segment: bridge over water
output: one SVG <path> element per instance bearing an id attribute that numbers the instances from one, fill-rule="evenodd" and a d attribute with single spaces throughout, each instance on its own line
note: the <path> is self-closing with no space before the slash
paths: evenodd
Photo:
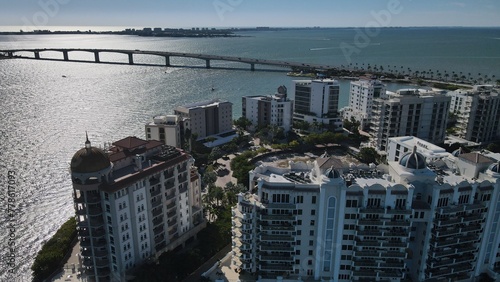
<path id="1" fill-rule="evenodd" d="M 41 60 L 49 60 L 75 62 L 88 62 L 108 64 L 127 64 L 134 65 L 134 55 L 146 55 L 159 56 L 164 58 L 165 62 L 164 66 L 172 66 L 171 61 L 171 57 L 179 57 L 199 59 L 205 62 L 206 68 L 211 68 L 211 61 L 222 61 L 237 62 L 250 65 L 250 70 L 255 71 L 255 65 L 262 65 L 293 68 L 310 69 L 321 71 L 331 69 L 335 69 L 336 67 L 328 65 L 300 63 L 301 62 L 291 62 L 275 60 L 271 60 L 226 56 L 213 55 L 190 53 L 155 51 L 136 50 L 114 49 L 88 49 L 54 48 L 45 48 L 41 49 L 18 49 L 0 50 L 0 58 L 17 58 Z M 102 61 L 99 56 L 103 53 L 116 53 L 128 55 L 128 59 L 124 62 L 118 62 Z M 94 56 L 93 60 L 79 60 L 70 58 L 70 52 L 91 52 Z M 61 52 L 60 59 L 51 57 L 43 56 L 43 52 Z M 158 65 L 156 64 L 141 64 L 142 65 Z M 28 56 L 31 52 L 34 56 Z M 186 65 L 174 65 L 177 66 L 188 66 Z"/>

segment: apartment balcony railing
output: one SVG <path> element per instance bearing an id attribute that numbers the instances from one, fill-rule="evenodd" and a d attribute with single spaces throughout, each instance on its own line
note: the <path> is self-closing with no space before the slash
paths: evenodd
<path id="1" fill-rule="evenodd" d="M 261 215 L 260 218 L 260 220 L 265 221 L 293 221 L 295 220 L 295 216 L 291 215 Z"/>
<path id="2" fill-rule="evenodd" d="M 261 264 L 259 265 L 259 269 L 262 271 L 291 271 L 293 270 L 293 266 L 292 264 L 288 264 L 285 263 L 281 264 Z"/>
<path id="3" fill-rule="evenodd" d="M 153 197 L 157 196 L 161 193 L 161 189 L 157 188 L 155 190 L 151 192 L 151 197 Z"/>
<path id="4" fill-rule="evenodd" d="M 273 241 L 278 242 L 276 241 L 286 242 L 290 242 L 295 241 L 295 238 L 291 236 L 273 235 L 260 235 L 259 237 L 260 241 Z"/>
<path id="5" fill-rule="evenodd" d="M 262 261 L 281 261 L 292 262 L 294 258 L 290 255 L 260 255 L 259 258 Z"/>
<path id="6" fill-rule="evenodd" d="M 292 251 L 295 249 L 291 246 L 283 245 L 264 245 L 260 244 L 259 247 L 260 251 Z"/>
<path id="7" fill-rule="evenodd" d="M 153 217 L 154 217 L 158 216 L 162 214 L 162 209 L 160 208 L 157 209 L 152 212 Z"/>

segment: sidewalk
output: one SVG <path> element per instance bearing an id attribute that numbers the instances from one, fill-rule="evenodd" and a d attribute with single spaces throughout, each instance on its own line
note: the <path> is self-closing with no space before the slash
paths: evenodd
<path id="1" fill-rule="evenodd" d="M 66 282 L 73 281 L 71 282 L 87 281 L 79 275 L 78 266 L 79 268 L 79 259 L 78 257 L 80 246 L 78 241 L 73 248 L 72 252 L 68 260 L 63 267 L 63 271 L 52 277 L 49 281 L 54 282 Z"/>

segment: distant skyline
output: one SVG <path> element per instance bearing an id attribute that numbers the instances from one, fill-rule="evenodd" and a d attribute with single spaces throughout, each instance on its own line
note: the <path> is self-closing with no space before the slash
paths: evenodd
<path id="1" fill-rule="evenodd" d="M 361 27 L 377 25 L 382 26 L 469 26 L 473 27 L 486 26 L 500 26 L 500 0 L 445 0 L 439 1 L 423 0 L 419 1 L 411 0 L 368 0 L 348 1 L 318 0 L 314 1 L 294 0 L 174 0 L 170 1 L 150 0 L 139 1 L 133 0 L 37 0 L 0 0 L 0 26 L 24 26 L 28 28 L 41 29 L 47 26 L 99 26 L 183 28 L 196 27 L 250 27 L 261 26 L 284 27 Z"/>

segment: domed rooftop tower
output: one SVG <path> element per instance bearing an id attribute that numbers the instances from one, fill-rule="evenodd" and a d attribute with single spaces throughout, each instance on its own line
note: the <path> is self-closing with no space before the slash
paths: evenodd
<path id="1" fill-rule="evenodd" d="M 105 236 L 106 232 L 104 224 L 103 208 L 101 202 L 101 193 L 99 189 L 101 184 L 109 181 L 112 168 L 112 164 L 104 151 L 96 147 L 92 147 L 87 134 L 86 138 L 85 147 L 77 151 L 72 158 L 70 168 L 73 186 L 73 193 L 75 213 L 76 213 L 78 237 L 80 242 L 80 251 L 83 267 L 88 270 L 86 274 L 92 281 L 109 281 L 109 270 L 107 245 Z M 96 260 L 99 264 L 93 265 Z"/>
<path id="2" fill-rule="evenodd" d="M 410 152 L 403 156 L 400 161 L 399 164 L 408 169 L 422 169 L 426 168 L 426 164 L 425 157 L 421 154 L 417 152 L 417 147 L 415 146 L 412 152 Z"/>

